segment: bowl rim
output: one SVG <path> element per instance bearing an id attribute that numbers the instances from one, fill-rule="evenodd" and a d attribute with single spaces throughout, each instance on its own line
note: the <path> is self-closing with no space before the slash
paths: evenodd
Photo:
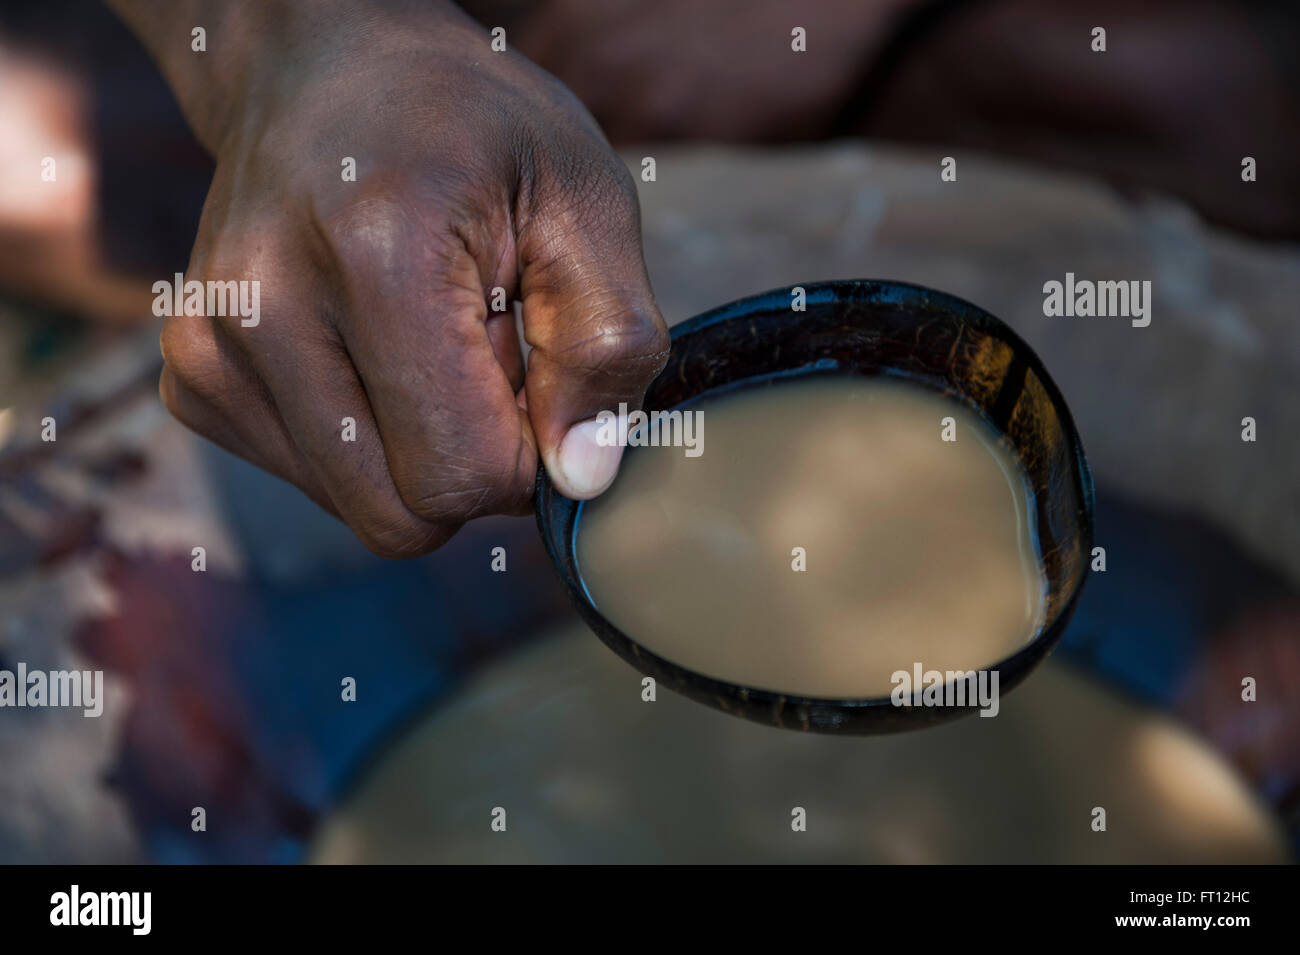
<path id="1" fill-rule="evenodd" d="M 579 575 L 573 580 L 553 538 L 561 537 L 575 568 L 578 518 L 582 503 L 560 496 L 543 467 L 539 466 L 535 489 L 536 520 L 548 556 L 586 625 L 611 649 L 639 671 L 696 700 L 735 715 L 778 726 L 825 732 L 888 732 L 931 725 L 975 712 L 976 706 L 895 706 L 890 696 L 854 698 L 812 697 L 746 686 L 700 673 L 655 654 L 619 629 L 597 609 Z M 1076 511 L 1083 533 L 1084 567 L 1072 590 L 1061 603 L 1055 617 L 1044 622 L 1037 635 L 1016 652 L 978 670 L 999 672 L 999 696 L 1015 687 L 1056 647 L 1069 623 L 1088 578 L 1095 533 L 1095 489 L 1078 430 L 1062 393 L 1034 350 L 1010 326 L 987 311 L 960 297 L 909 282 L 869 279 L 806 282 L 771 289 L 721 305 L 670 327 L 671 346 L 692 334 L 728 321 L 787 308 L 792 290 L 803 287 L 807 304 L 923 303 L 994 328 L 1037 377 L 1056 412 L 1072 463 L 1071 476 L 1080 505 Z M 572 516 L 564 529 L 553 527 L 551 501 L 557 498 L 572 504 Z M 691 396 L 688 401 L 765 377 L 763 372 Z M 812 371 L 811 367 L 790 372 L 793 378 Z"/>

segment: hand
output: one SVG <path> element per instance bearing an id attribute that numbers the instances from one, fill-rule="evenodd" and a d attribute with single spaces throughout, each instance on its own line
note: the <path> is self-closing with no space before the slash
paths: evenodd
<path id="1" fill-rule="evenodd" d="M 248 328 L 235 318 L 170 317 L 162 330 L 162 401 L 180 421 L 231 451 L 297 485 L 381 555 L 404 558 L 434 549 L 476 515 L 528 512 L 539 458 L 563 494 L 593 498 L 613 481 L 622 449 L 596 445 L 594 416 L 625 401 L 635 408 L 667 357 L 667 331 L 655 305 L 642 258 L 638 204 L 632 179 L 579 102 L 553 78 L 517 54 L 492 52 L 488 33 L 449 4 L 245 4 L 239 16 L 209 17 L 207 53 L 189 50 L 188 28 L 153 29 L 153 8 L 120 0 L 117 7 L 155 49 L 197 133 L 218 160 L 186 280 L 260 281 L 260 321 Z M 532 347 L 525 372 L 513 314 L 489 310 L 495 286 L 522 303 L 524 337 Z M 356 182 L 341 176 L 344 156 L 356 158 Z M 355 420 L 355 442 L 344 441 L 344 418 Z M 205 23 L 202 10 L 188 10 L 181 23 Z"/>

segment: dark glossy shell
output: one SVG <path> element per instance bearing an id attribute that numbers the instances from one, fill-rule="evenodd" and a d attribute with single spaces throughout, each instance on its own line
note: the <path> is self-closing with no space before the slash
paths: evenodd
<path id="1" fill-rule="evenodd" d="M 1093 539 L 1093 485 L 1080 440 L 1062 396 L 1031 349 L 1004 323 L 968 302 L 940 292 L 901 283 L 861 280 L 806 285 L 806 312 L 791 311 L 791 288 L 775 290 L 718 308 L 673 327 L 670 361 L 648 390 L 645 408 L 667 409 L 703 395 L 739 387 L 763 387 L 794 375 L 901 375 L 958 398 L 979 412 L 1016 452 L 1032 485 L 1041 565 L 1049 587 L 1043 631 L 1033 642 L 997 665 L 1000 693 L 1012 689 L 1053 649 L 1067 626 L 1087 575 Z M 589 600 L 580 579 L 573 539 L 580 505 L 558 494 L 542 469 L 536 486 L 539 529 L 551 558 L 585 622 L 616 653 L 662 685 L 725 712 L 779 727 L 828 732 L 881 733 L 926 726 L 972 712 L 973 708 L 895 706 L 886 698 L 851 700 L 796 697 L 731 684 L 694 673 L 649 652 L 606 620 Z"/>

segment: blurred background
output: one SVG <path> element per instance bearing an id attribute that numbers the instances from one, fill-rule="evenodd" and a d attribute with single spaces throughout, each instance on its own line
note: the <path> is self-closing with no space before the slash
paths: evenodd
<path id="1" fill-rule="evenodd" d="M 164 412 L 156 393 L 160 362 L 150 284 L 185 269 L 211 169 L 142 48 L 101 5 L 80 0 L 7 1 L 0 11 L 0 668 L 103 668 L 109 693 L 101 720 L 58 709 L 0 709 L 0 862 L 599 861 L 1161 862 L 1293 861 L 1300 844 L 1300 378 L 1300 168 L 1296 13 L 1283 4 L 956 3 L 660 4 L 565 2 L 471 4 L 472 12 L 566 82 L 589 104 L 635 173 L 653 155 L 658 177 L 639 184 L 649 273 L 669 323 L 766 288 L 839 278 L 888 278 L 924 284 L 968 299 L 1007 321 L 1036 349 L 1070 403 L 1098 483 L 1097 542 L 1107 550 L 1107 572 L 1092 576 L 1062 647 L 1003 704 L 1002 716 L 886 738 L 817 738 L 745 723 L 665 693 L 653 707 L 640 702 L 640 679 L 577 622 L 529 519 L 484 519 L 430 557 L 396 564 L 377 559 L 297 491 L 191 434 Z M 1043 318 L 1042 284 L 1065 274 L 1154 282 L 1153 323 Z M 788 60 L 791 26 L 808 28 L 808 60 Z M 509 839 L 488 830 L 494 806 L 509 810 Z M 790 832 L 790 807 L 808 808 L 808 833 Z M 491 573 L 491 548 L 507 547 L 509 572 Z M 1105 55 L 1088 47 L 1095 24 L 1109 31 Z M 57 418 L 58 442 L 39 440 L 44 416 Z M 192 547 L 206 547 L 208 572 L 191 572 Z M 1108 809 L 1108 832 L 1088 828 L 1096 805 Z M 40 181 L 44 156 L 57 157 L 58 181 Z M 1241 442 L 1242 417 L 1258 420 L 1258 441 Z M 1258 701 L 1241 702 L 1242 677 L 1258 680 Z M 340 701 L 340 680 L 357 679 L 357 702 Z M 957 158 L 957 181 L 940 182 L 944 156 Z M 1242 182 L 1244 156 L 1258 160 L 1258 181 Z M 207 832 L 189 828 L 197 806 L 207 809 Z"/>

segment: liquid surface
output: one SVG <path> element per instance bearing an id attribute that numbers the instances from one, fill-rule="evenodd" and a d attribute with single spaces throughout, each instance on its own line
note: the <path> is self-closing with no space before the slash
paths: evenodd
<path id="1" fill-rule="evenodd" d="M 745 686 L 810 697 L 859 698 L 889 696 L 897 669 L 969 670 L 990 667 L 1031 641 L 1041 627 L 1045 590 L 1033 536 L 1027 484 L 1017 462 L 974 411 L 919 385 L 895 379 L 841 379 L 784 382 L 730 393 L 691 406 L 703 413 L 703 453 L 689 458 L 680 447 L 629 447 L 614 487 L 581 509 L 577 535 L 577 560 L 589 593 L 603 614 L 643 647 L 692 671 Z M 955 441 L 941 440 L 945 417 L 954 419 Z M 804 549 L 806 571 L 794 571 L 795 547 Z"/>

